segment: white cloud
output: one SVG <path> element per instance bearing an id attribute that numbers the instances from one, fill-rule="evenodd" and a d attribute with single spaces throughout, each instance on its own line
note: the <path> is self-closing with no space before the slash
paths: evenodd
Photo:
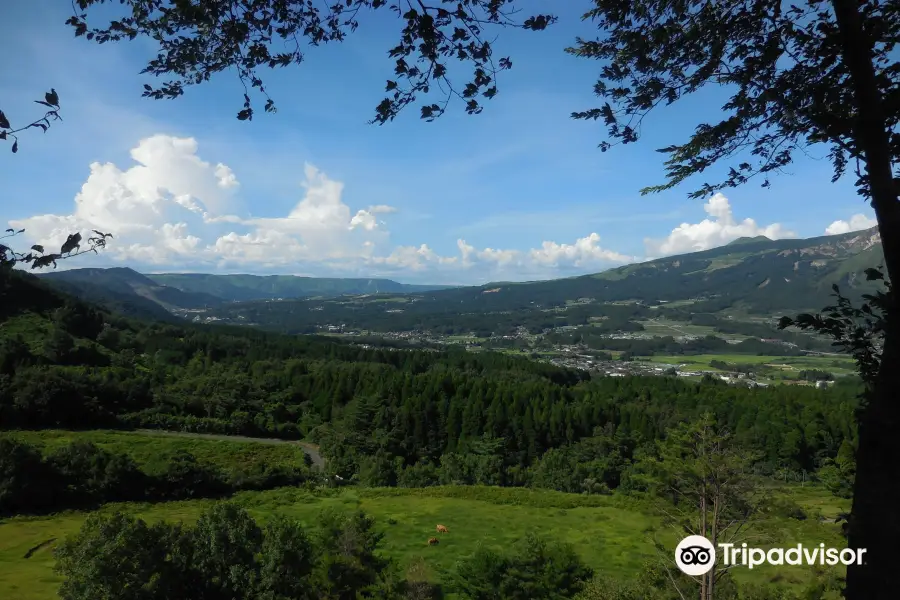
<path id="1" fill-rule="evenodd" d="M 415 271 L 421 271 L 427 269 L 431 265 L 445 265 L 457 263 L 457 257 L 444 257 L 439 255 L 435 252 L 426 244 L 422 244 L 418 247 L 410 246 L 401 246 L 394 249 L 391 254 L 385 257 L 373 257 L 371 262 L 376 265 L 384 265 L 397 268 L 407 269 Z"/>
<path id="2" fill-rule="evenodd" d="M 24 228 L 29 239 L 42 242 L 49 247 L 59 247 L 71 232 L 94 229 L 113 233 L 114 240 L 108 249 L 114 258 L 162 264 L 169 260 L 194 254 L 200 249 L 200 239 L 188 233 L 186 220 L 196 214 L 201 214 L 208 218 L 232 206 L 231 188 L 238 186 L 238 180 L 230 168 L 221 164 L 214 166 L 200 159 L 197 153 L 197 142 L 192 138 L 179 138 L 163 135 L 154 135 L 140 141 L 130 152 L 136 164 L 124 170 L 111 163 L 91 163 L 89 176 L 74 200 L 74 209 L 71 215 L 40 215 L 12 222 L 13 227 Z"/>
<path id="3" fill-rule="evenodd" d="M 785 229 L 779 222 L 764 226 L 758 225 L 753 219 L 747 218 L 740 222 L 735 221 L 729 200 L 722 193 L 716 193 L 704 206 L 705 212 L 711 217 L 695 224 L 684 223 L 672 230 L 668 237 L 661 240 L 645 239 L 646 252 L 650 256 L 658 257 L 705 250 L 724 245 L 741 237 L 765 236 L 771 239 L 796 238 L 796 233 Z"/>
<path id="4" fill-rule="evenodd" d="M 567 244 L 545 240 L 540 247 L 527 250 L 491 247 L 477 248 L 460 238 L 452 255 L 441 255 L 428 244 L 391 246 L 387 223 L 381 219 L 398 211 L 386 204 L 370 204 L 366 208 L 352 209 L 344 200 L 344 183 L 331 179 L 311 164 L 304 165 L 303 194 L 285 217 L 242 217 L 237 214 L 239 183 L 236 172 L 227 165 L 201 159 L 196 139 L 156 135 L 141 140 L 131 152 L 135 164 L 123 169 L 113 163 L 92 163 L 89 175 L 75 199 L 71 215 L 39 215 L 9 223 L 16 228 L 25 228 L 28 239 L 52 247 L 61 245 L 72 231 L 99 230 L 115 234 L 100 260 L 127 264 L 141 270 L 241 270 L 247 272 L 338 272 L 356 275 L 391 275 L 400 279 L 412 272 L 437 282 L 467 272 L 469 276 L 515 278 L 528 274 L 549 277 L 570 269 L 598 270 L 635 259 L 601 247 L 597 232 Z"/>
<path id="5" fill-rule="evenodd" d="M 231 169 L 222 163 L 216 165 L 215 174 L 218 179 L 218 185 L 223 188 L 232 188 L 238 186 L 239 184 L 235 175 Z"/>
<path id="6" fill-rule="evenodd" d="M 393 212 L 393 207 L 379 206 L 359 210 L 351 216 L 351 209 L 342 199 L 344 184 L 333 180 L 312 165 L 307 164 L 304 168 L 305 180 L 303 184 L 305 195 L 286 217 L 237 220 L 240 224 L 254 229 L 254 234 L 241 236 L 231 233 L 217 241 L 214 248 L 228 247 L 230 257 L 236 260 L 240 259 L 240 245 L 248 246 L 246 261 L 256 261 L 259 254 L 258 246 L 262 243 L 269 243 L 271 253 L 286 255 L 279 258 L 279 263 L 307 260 L 344 260 L 371 256 L 375 249 L 387 243 L 389 235 L 375 215 Z"/>
<path id="7" fill-rule="evenodd" d="M 532 249 L 529 254 L 536 263 L 548 266 L 557 266 L 562 262 L 577 267 L 585 266 L 598 262 L 628 263 L 635 259 L 610 250 L 604 249 L 599 246 L 600 236 L 596 233 L 591 233 L 590 235 L 579 239 L 573 244 L 560 244 L 550 241 L 545 241 L 540 249 Z"/>
<path id="8" fill-rule="evenodd" d="M 855 214 L 848 221 L 840 220 L 835 221 L 825 229 L 825 235 L 834 235 L 868 229 L 877 225 L 877 220 L 869 217 L 863 214 Z"/>

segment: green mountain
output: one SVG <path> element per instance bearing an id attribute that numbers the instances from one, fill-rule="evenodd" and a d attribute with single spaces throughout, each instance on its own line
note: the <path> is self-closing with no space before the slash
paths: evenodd
<path id="1" fill-rule="evenodd" d="M 582 299 L 598 302 L 639 301 L 645 303 L 681 301 L 703 301 L 716 308 L 740 307 L 754 313 L 769 314 L 774 311 L 817 310 L 829 302 L 832 284 L 837 284 L 852 295 L 871 289 L 864 280 L 863 271 L 884 261 L 877 227 L 869 230 L 805 239 L 770 240 L 766 238 L 745 238 L 743 242 L 708 250 L 632 264 L 596 274 L 548 281 L 521 283 L 490 283 L 480 286 L 433 292 L 424 295 L 428 300 L 442 302 L 459 310 L 461 304 L 481 309 L 510 310 L 539 306 L 546 308 Z"/>
<path id="2" fill-rule="evenodd" d="M 415 293 L 448 288 L 452 286 L 420 285 L 408 285 L 385 279 L 320 278 L 283 275 L 262 276 L 241 274 L 229 275 L 195 274 L 173 274 L 166 273 L 145 275 L 157 284 L 178 289 L 187 293 L 207 293 L 227 302 L 285 298 L 303 298 L 310 297 L 389 293 Z"/>
<path id="3" fill-rule="evenodd" d="M 254 325 L 291 333 L 308 333 L 342 325 L 345 329 L 380 331 L 424 330 L 446 334 L 473 331 L 506 335 L 520 327 L 536 332 L 561 326 L 601 325 L 609 331 L 627 330 L 629 321 L 645 319 L 681 311 L 677 318 L 691 320 L 691 314 L 744 313 L 765 317 L 819 310 L 831 302 L 832 284 L 838 284 L 850 298 L 877 289 L 864 280 L 863 271 L 884 261 L 879 236 L 876 229 L 833 236 L 789 240 L 749 239 L 740 244 L 629 265 L 592 275 L 529 283 L 497 283 L 412 294 L 234 303 L 211 308 L 205 316 L 236 324 Z"/>
<path id="4" fill-rule="evenodd" d="M 223 303 L 222 299 L 203 292 L 185 292 L 176 288 L 158 284 L 145 276 L 129 268 L 84 268 L 56 272 L 40 273 L 38 277 L 61 290 L 89 301 L 135 317 L 162 319 L 171 319 L 171 309 L 192 309 L 211 307 Z"/>
<path id="5" fill-rule="evenodd" d="M 491 283 L 480 286 L 451 288 L 407 285 L 384 279 L 351 279 L 280 276 L 185 274 L 143 275 L 127 268 L 74 270 L 44 274 L 40 278 L 85 299 L 134 316 L 163 318 L 163 313 L 197 311 L 231 322 L 252 323 L 283 329 L 290 320 L 292 332 L 340 322 L 367 329 L 376 320 L 381 328 L 392 322 L 409 328 L 432 328 L 435 322 L 450 322 L 465 314 L 506 314 L 510 325 L 524 313 L 565 307 L 573 303 L 598 305 L 613 302 L 637 302 L 646 306 L 689 301 L 692 311 L 712 313 L 731 308 L 758 315 L 787 314 L 799 311 L 818 310 L 830 301 L 831 285 L 838 284 L 852 298 L 872 289 L 864 279 L 863 270 L 883 263 L 880 238 L 876 229 L 807 239 L 770 240 L 764 237 L 742 238 L 723 247 L 624 266 L 593 275 L 526 283 Z"/>
<path id="6" fill-rule="evenodd" d="M 745 244 L 749 243 L 764 242 L 771 242 L 772 240 L 766 236 L 760 235 L 761 236 L 749 237 L 741 237 L 727 244 L 727 246 L 732 246 Z"/>
<path id="7" fill-rule="evenodd" d="M 83 268 L 38 274 L 38 277 L 60 290 L 132 317 L 171 321 L 173 313 L 208 309 L 232 302 L 289 298 L 327 297 L 368 294 L 408 294 L 448 288 L 449 286 L 408 285 L 385 279 L 352 279 L 281 276 L 188 274 L 162 274 L 144 275 L 129 268 Z"/>

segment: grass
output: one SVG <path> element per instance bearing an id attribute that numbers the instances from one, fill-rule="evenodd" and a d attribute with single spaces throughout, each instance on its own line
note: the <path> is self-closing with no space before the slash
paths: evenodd
<path id="1" fill-rule="evenodd" d="M 645 561 L 656 557 L 652 541 L 655 535 L 668 547 L 674 547 L 680 536 L 662 523 L 645 505 L 621 496 L 586 496 L 525 489 L 451 486 L 419 489 L 352 489 L 312 492 L 293 488 L 237 494 L 233 499 L 261 521 L 281 513 L 311 526 L 322 508 L 361 509 L 374 516 L 385 534 L 384 552 L 398 560 L 403 568 L 422 559 L 435 579 L 444 581 L 458 560 L 472 553 L 480 542 L 502 549 L 531 530 L 571 543 L 591 567 L 620 579 L 634 576 Z M 54 574 L 52 549 L 62 538 L 77 531 L 88 513 L 69 512 L 47 517 L 15 518 L 0 522 L 0 598 L 15 600 L 51 600 L 61 580 Z M 811 519 L 801 521 L 778 517 L 764 521 L 758 530 L 775 545 L 784 546 L 800 543 L 843 547 L 837 526 Z M 103 513 L 119 509 L 150 521 L 161 520 L 192 522 L 212 502 L 200 500 L 150 504 L 116 504 L 102 508 Z M 739 583 L 773 581 L 806 583 L 816 576 L 812 569 L 763 566 L 752 570 L 734 570 Z M 843 508 L 840 501 L 814 487 L 778 487 L 777 493 L 787 496 L 806 509 L 832 515 Z M 426 542 L 440 522 L 450 528 L 438 546 L 428 547 Z M 28 559 L 24 556 L 40 545 Z"/>
<path id="2" fill-rule="evenodd" d="M 77 440 L 92 442 L 111 452 L 129 454 L 148 474 L 162 473 L 174 454 L 180 450 L 190 452 L 200 461 L 209 463 L 228 471 L 240 471 L 260 465 L 304 466 L 304 454 L 301 446 L 292 444 L 268 444 L 168 436 L 153 433 L 109 431 L 100 430 L 79 432 L 55 430 L 21 431 L 0 433 L 0 437 L 15 438 L 40 447 L 45 454 Z"/>

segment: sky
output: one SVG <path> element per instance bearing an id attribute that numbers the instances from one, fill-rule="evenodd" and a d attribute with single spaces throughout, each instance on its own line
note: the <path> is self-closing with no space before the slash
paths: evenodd
<path id="1" fill-rule="evenodd" d="M 279 274 L 339 277 L 384 277 L 407 283 L 458 284 L 548 279 L 597 272 L 629 263 L 720 246 L 743 236 L 809 237 L 864 229 L 875 225 L 872 209 L 855 193 L 851 176 L 833 184 L 825 148 L 812 148 L 763 189 L 753 182 L 698 201 L 687 197 L 703 181 L 695 178 L 665 193 L 641 196 L 640 188 L 664 182 L 663 159 L 657 148 L 685 141 L 695 125 L 715 119 L 726 96 L 712 88 L 654 113 L 644 123 L 640 142 L 599 152 L 606 133 L 601 124 L 572 120 L 570 113 L 599 105 L 592 91 L 600 65 L 563 52 L 577 37 L 597 37 L 596 26 L 579 18 L 587 3 L 526 0 L 523 12 L 553 11 L 561 20 L 543 32 L 496 31 L 495 55 L 512 57 L 513 68 L 499 76 L 499 93 L 478 116 L 466 115 L 459 101 L 434 123 L 421 120 L 414 105 L 386 126 L 368 124 L 394 70 L 386 51 L 398 41 L 402 23 L 385 10 L 361 16 L 361 27 L 343 43 L 308 49 L 303 65 L 260 73 L 279 111 L 238 122 L 243 90 L 235 73 L 224 72 L 173 101 L 141 98 L 144 83 L 157 83 L 139 72 L 156 51 L 150 40 L 100 45 L 75 36 L 66 22 L 72 7 L 57 0 L 0 3 L 0 22 L 12 23 L 0 38 L 0 55 L 7 57 L 0 85 L 0 107 L 15 126 L 42 114 L 35 100 L 52 87 L 59 93 L 63 119 L 44 134 L 35 128 L 22 135 L 17 155 L 0 146 L 0 220 L 25 231 L 16 243 L 60 246 L 68 233 L 94 229 L 114 234 L 103 253 L 60 262 L 60 268 L 126 266 L 145 273 L 180 272 Z"/>

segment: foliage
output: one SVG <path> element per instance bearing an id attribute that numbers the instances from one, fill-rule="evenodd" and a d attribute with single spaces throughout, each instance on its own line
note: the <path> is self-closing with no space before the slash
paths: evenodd
<path id="1" fill-rule="evenodd" d="M 34 102 L 48 108 L 44 116 L 26 125 L 16 128 L 13 127 L 4 112 L 0 109 L 0 140 L 7 140 L 11 138 L 13 142 L 11 149 L 12 153 L 17 153 L 18 149 L 18 137 L 16 134 L 31 128 L 41 128 L 45 133 L 51 124 L 51 120 L 55 121 L 61 120 L 60 111 L 59 97 L 55 89 L 52 89 L 46 93 L 43 100 L 35 100 Z M 0 254 L 0 259 L 2 259 L 2 254 Z"/>
<path id="2" fill-rule="evenodd" d="M 781 329 L 792 326 L 805 330 L 811 330 L 834 339 L 833 345 L 851 355 L 856 361 L 860 375 L 867 384 L 874 385 L 879 370 L 886 326 L 887 315 L 896 310 L 893 290 L 890 282 L 884 279 L 884 273 L 878 269 L 873 268 L 866 271 L 866 278 L 870 281 L 882 281 L 885 290 L 863 296 L 864 302 L 858 307 L 847 297 L 841 294 L 840 289 L 836 284 L 833 288 L 836 303 L 823 309 L 823 314 L 801 314 L 795 318 L 783 317 L 778 324 Z"/>
<path id="3" fill-rule="evenodd" d="M 837 496 L 848 498 L 851 496 L 855 475 L 856 467 L 855 450 L 848 440 L 844 440 L 835 459 L 827 459 L 817 473 L 818 480 Z"/>
<path id="4" fill-rule="evenodd" d="M 112 238 L 112 234 L 92 230 L 93 236 L 87 237 L 87 248 L 81 249 L 82 235 L 77 232 L 69 235 L 58 253 L 46 253 L 42 245 L 33 245 L 27 254 L 14 251 L 7 245 L 0 243 L 0 278 L 4 278 L 8 275 L 4 272 L 19 263 L 30 264 L 32 269 L 37 269 L 52 265 L 56 268 L 57 261 L 89 252 L 98 253 L 99 249 L 105 248 L 107 239 Z M 0 236 L 0 241 L 23 233 L 24 229 L 19 230 L 7 229 L 6 235 Z"/>
<path id="5" fill-rule="evenodd" d="M 47 466 L 43 461 L 40 453 L 33 447 L 0 437 L 0 514 L 14 514 L 30 511 L 48 504 L 47 492 L 50 487 L 48 484 L 51 479 Z"/>
<path id="6" fill-rule="evenodd" d="M 289 485 L 298 485 L 314 479 L 308 468 L 266 467 L 248 478 L 240 467 L 232 467 L 229 472 L 198 461 L 188 452 L 180 449 L 170 458 L 164 471 L 150 473 L 140 468 L 128 454 L 110 452 L 89 441 L 77 439 L 42 456 L 38 448 L 9 436 L 2 436 L 0 442 L 0 515 L 24 514 L 73 508 L 83 508 L 110 502 L 136 500 L 174 500 L 192 498 L 216 498 L 245 489 L 267 489 Z"/>
<path id="7" fill-rule="evenodd" d="M 551 542 L 533 533 L 520 540 L 510 552 L 504 553 L 481 547 L 469 558 L 459 563 L 454 580 L 454 585 L 462 597 L 472 600 L 490 600 L 496 598 L 515 600 L 560 600 L 574 597 L 581 589 L 585 582 L 593 576 L 593 571 L 584 564 L 570 545 Z"/>
<path id="8" fill-rule="evenodd" d="M 75 34 L 100 43 L 149 37 L 159 45 L 159 53 L 141 73 L 174 77 L 157 88 L 145 83 L 143 96 L 157 99 L 181 97 L 186 86 L 208 81 L 214 74 L 234 68 L 244 88 L 244 104 L 236 118 L 250 121 L 255 113 L 249 95 L 252 88 L 265 97 L 265 112 L 275 112 L 275 104 L 264 85 L 258 69 L 298 65 L 305 59 L 301 39 L 313 46 L 342 41 L 359 26 L 359 12 L 386 8 L 387 0 L 353 0 L 320 7 L 312 3 L 287 3 L 268 1 L 240 0 L 222 11 L 216 3 L 195 5 L 176 2 L 143 3 L 137 0 L 128 0 L 126 13 L 101 28 L 88 28 L 86 11 L 105 0 L 77 0 L 79 11 L 66 22 L 74 28 Z M 421 105 L 421 117 L 429 121 L 441 115 L 452 97 L 463 99 L 468 114 L 480 113 L 480 98 L 490 99 L 497 93 L 496 74 L 513 66 L 508 57 L 495 60 L 492 43 L 487 37 L 488 27 L 511 27 L 535 31 L 543 30 L 557 19 L 550 15 L 536 15 L 523 20 L 515 19 L 514 0 L 468 0 L 461 2 L 442 0 L 434 3 L 403 6 L 398 2 L 387 7 L 403 24 L 399 43 L 388 51 L 395 62 L 394 79 L 386 81 L 386 98 L 378 105 L 373 122 L 383 124 L 394 119 L 401 110 L 437 86 L 444 96 L 441 102 Z M 462 89 L 451 82 L 450 62 L 455 60 L 472 67 L 471 79 Z"/>
<path id="9" fill-rule="evenodd" d="M 631 476 L 635 488 L 643 487 L 652 493 L 668 500 L 673 507 L 666 511 L 673 526 L 683 535 L 699 535 L 705 537 L 715 546 L 723 543 L 740 544 L 751 519 L 759 517 L 760 504 L 751 471 L 752 457 L 736 447 L 729 432 L 718 425 L 709 413 L 694 422 L 680 424 L 656 445 L 655 451 L 646 453 L 635 463 Z M 725 597 L 720 588 L 718 595 L 714 592 L 727 574 L 727 570 L 716 563 L 710 571 L 700 577 L 700 600 Z"/>
<path id="10" fill-rule="evenodd" d="M 786 7 L 779 0 L 664 3 L 620 3 L 613 0 L 593 0 L 594 7 L 584 15 L 608 35 L 598 40 L 579 39 L 571 54 L 605 62 L 594 92 L 605 101 L 603 107 L 572 114 L 577 119 L 603 119 L 611 138 L 627 144 L 638 140 L 643 119 L 657 106 L 668 105 L 709 85 L 723 86 L 731 95 L 722 107 L 723 117 L 717 124 L 699 124 L 689 141 L 659 150 L 668 155 L 666 184 L 645 188 L 645 193 L 668 189 L 720 162 L 748 154 L 747 159 L 733 165 L 722 182 L 702 185 L 692 196 L 700 199 L 719 189 L 737 186 L 760 174 L 768 187 L 768 175 L 790 164 L 793 154 L 815 144 L 828 143 L 836 179 L 843 175 L 849 161 L 865 161 L 867 149 L 854 112 L 859 103 L 860 67 L 843 36 L 859 34 L 852 42 L 870 55 L 862 59 L 871 61 L 873 91 L 886 100 L 884 122 L 876 125 L 890 132 L 898 123 L 900 111 L 889 99 L 898 94 L 897 64 L 891 54 L 900 24 L 900 12 L 891 3 L 873 2 L 850 3 L 853 22 L 839 1 L 834 10 L 821 0 Z M 860 192 L 867 195 L 867 175 L 858 169 Z M 900 155 L 900 136 L 890 139 L 892 156 Z"/>
<path id="11" fill-rule="evenodd" d="M 277 519 L 261 528 L 245 510 L 231 503 L 217 503 L 202 513 L 194 526 L 185 527 L 164 522 L 148 525 L 142 520 L 120 513 L 107 516 L 91 515 L 78 532 L 57 549 L 57 570 L 64 578 L 59 596 L 65 600 L 105 598 L 112 600 L 169 598 L 173 597 L 250 599 L 357 598 L 369 597 L 368 581 L 379 580 L 392 565 L 391 561 L 375 558 L 373 553 L 379 540 L 366 536 L 368 520 L 364 517 L 336 522 L 329 520 L 315 536 L 310 536 L 300 524 L 287 519 Z M 353 576 L 335 571 L 343 587 L 339 596 L 329 592 L 336 583 L 320 577 L 321 570 L 327 571 L 335 554 L 341 557 L 355 557 Z"/>
<path id="12" fill-rule="evenodd" d="M 171 527 L 163 523 L 149 527 L 145 522 L 120 514 L 109 516 L 91 515 L 76 536 L 65 541 L 57 550 L 58 570 L 65 577 L 58 595 L 65 600 L 93 600 L 97 598 L 136 600 L 166 597 L 169 588 L 178 589 L 177 575 L 172 570 L 173 564 L 167 560 Z"/>

